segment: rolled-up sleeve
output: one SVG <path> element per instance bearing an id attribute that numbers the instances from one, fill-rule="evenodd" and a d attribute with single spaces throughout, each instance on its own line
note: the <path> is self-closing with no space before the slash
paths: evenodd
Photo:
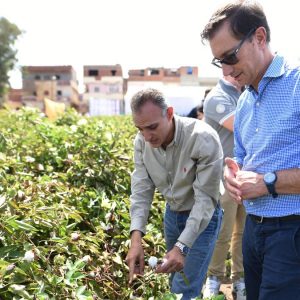
<path id="1" fill-rule="evenodd" d="M 131 191 L 130 202 L 131 200 L 130 213 L 131 220 L 130 233 L 134 230 L 138 230 L 145 234 L 146 234 L 146 227 L 150 209 L 153 198 L 155 187 L 147 171 L 143 162 L 143 138 L 138 134 L 135 139 L 134 144 L 134 162 L 135 168 L 131 176 Z"/>
<path id="2" fill-rule="evenodd" d="M 196 161 L 196 174 L 193 186 L 195 201 L 188 219 L 184 230 L 178 240 L 190 247 L 191 247 L 199 235 L 204 231 L 211 219 L 220 197 L 220 184 L 222 175 L 223 161 L 223 153 L 221 143 L 217 134 L 214 130 L 200 134 L 195 138 L 190 157 Z"/>

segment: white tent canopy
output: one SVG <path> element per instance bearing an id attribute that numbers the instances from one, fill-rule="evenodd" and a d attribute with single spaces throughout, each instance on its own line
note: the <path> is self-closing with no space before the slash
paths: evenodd
<path id="1" fill-rule="evenodd" d="M 133 95 L 139 91 L 143 89 L 150 88 L 154 88 L 159 90 L 163 93 L 165 97 L 170 106 L 173 106 L 176 114 L 184 116 L 188 114 L 192 108 L 200 104 L 203 98 L 206 87 L 198 86 L 189 86 L 169 85 L 165 85 L 160 82 L 130 82 L 128 85 L 128 89 L 125 98 L 125 114 L 131 114 L 130 105 L 130 101 Z"/>

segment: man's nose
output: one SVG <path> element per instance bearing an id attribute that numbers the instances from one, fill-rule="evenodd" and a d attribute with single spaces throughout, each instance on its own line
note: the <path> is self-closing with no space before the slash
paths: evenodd
<path id="1" fill-rule="evenodd" d="M 145 141 L 148 141 L 146 142 L 150 141 L 151 137 L 151 133 L 150 132 L 145 130 L 144 132 L 143 130 L 143 134 Z"/>
<path id="2" fill-rule="evenodd" d="M 228 76 L 232 74 L 233 72 L 233 67 L 231 65 L 223 64 L 222 65 L 222 71 L 224 76 Z"/>

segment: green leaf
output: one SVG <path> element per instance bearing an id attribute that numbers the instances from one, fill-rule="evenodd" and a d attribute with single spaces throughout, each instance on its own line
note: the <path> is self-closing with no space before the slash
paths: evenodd
<path id="1" fill-rule="evenodd" d="M 13 227 L 17 229 L 21 229 L 27 231 L 38 231 L 35 227 L 23 221 L 15 220 L 10 220 L 8 223 Z"/>
<path id="2" fill-rule="evenodd" d="M 33 299 L 34 296 L 32 296 L 25 290 L 26 286 L 25 285 L 21 285 L 13 284 L 14 285 L 10 285 L 9 290 L 16 295 L 22 296 L 25 299 Z"/>
<path id="3" fill-rule="evenodd" d="M 190 284 L 190 283 L 187 277 L 183 271 L 181 271 L 179 272 L 183 279 L 186 285 L 189 286 Z"/>
<path id="4" fill-rule="evenodd" d="M 85 278 L 86 277 L 85 274 L 84 274 L 80 272 L 77 272 L 73 273 L 73 274 L 71 278 L 73 280 L 82 279 L 80 278 Z"/>
<path id="5" fill-rule="evenodd" d="M 77 287 L 76 294 L 77 297 L 83 294 L 86 289 L 86 286 L 80 286 L 78 289 Z"/>
<path id="6" fill-rule="evenodd" d="M 121 255 L 116 254 L 113 258 L 113 261 L 118 264 L 121 265 L 123 264 L 123 262 L 120 256 Z"/>

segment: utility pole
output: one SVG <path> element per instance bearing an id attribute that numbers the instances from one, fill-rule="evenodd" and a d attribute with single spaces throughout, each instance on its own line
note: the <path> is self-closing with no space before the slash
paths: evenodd
<path id="1" fill-rule="evenodd" d="M 54 74 L 51 78 L 52 92 L 52 99 L 50 100 L 56 101 L 56 82 L 57 78 Z"/>

